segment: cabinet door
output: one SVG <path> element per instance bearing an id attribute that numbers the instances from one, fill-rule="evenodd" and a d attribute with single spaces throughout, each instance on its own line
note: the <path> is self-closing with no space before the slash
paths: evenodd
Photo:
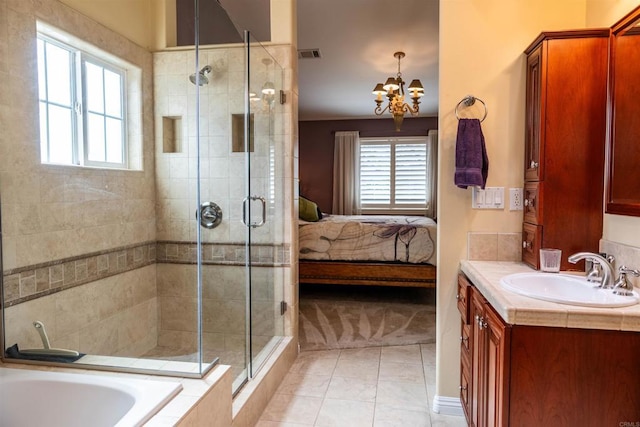
<path id="1" fill-rule="evenodd" d="M 469 311 L 471 326 L 471 332 L 470 336 L 471 346 L 471 370 L 469 404 L 471 416 L 468 425 L 480 427 L 484 426 L 483 422 L 484 414 L 484 397 L 486 393 L 484 389 L 485 384 L 482 378 L 485 371 L 485 335 L 482 328 L 484 323 L 484 313 L 486 301 L 479 291 L 474 287 L 470 287 L 470 302 Z"/>
<path id="2" fill-rule="evenodd" d="M 510 333 L 510 327 L 504 323 L 491 307 L 487 305 L 485 310 L 483 331 L 486 339 L 486 374 L 483 378 L 486 382 L 486 397 L 484 401 L 485 416 L 483 425 L 493 427 L 508 426 L 509 362 L 506 352 L 509 347 Z"/>
<path id="3" fill-rule="evenodd" d="M 526 182 L 524 188 L 523 206 L 524 212 L 524 221 L 536 225 L 543 225 L 543 215 L 542 217 L 543 210 L 542 208 L 543 182 Z"/>
<path id="4" fill-rule="evenodd" d="M 527 56 L 526 95 L 526 122 L 525 145 L 525 180 L 530 181 L 538 181 L 543 179 L 543 168 L 542 159 L 544 159 L 543 153 L 544 147 L 541 122 L 543 124 L 543 113 L 542 104 L 543 100 L 542 85 L 542 51 L 544 43 Z"/>
<path id="5" fill-rule="evenodd" d="M 456 296 L 458 309 L 461 315 L 463 324 L 468 324 L 469 309 L 468 307 L 469 289 L 471 285 L 470 284 L 464 275 L 460 274 L 458 277 L 458 288 Z"/>

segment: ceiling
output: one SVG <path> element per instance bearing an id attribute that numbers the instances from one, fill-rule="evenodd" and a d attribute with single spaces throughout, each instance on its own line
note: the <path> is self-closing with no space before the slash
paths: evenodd
<path id="1" fill-rule="evenodd" d="M 373 111 L 375 105 L 372 91 L 376 83 L 384 83 L 387 77 L 395 76 L 397 72 L 397 59 L 392 55 L 397 51 L 404 51 L 406 56 L 401 62 L 402 75 L 407 84 L 413 79 L 420 79 L 425 89 L 425 96 L 421 98 L 420 116 L 438 116 L 438 0 L 297 0 L 298 18 L 298 49 L 320 49 L 320 59 L 299 59 L 299 120 L 326 120 L 376 117 Z"/>
<path id="2" fill-rule="evenodd" d="M 299 94 L 299 120 L 323 120 L 365 118 L 374 118 L 374 97 L 371 93 L 376 83 L 383 83 L 389 77 L 397 74 L 397 61 L 393 52 L 402 51 L 407 55 L 400 61 L 403 78 L 407 83 L 414 79 L 421 79 L 426 94 L 421 98 L 420 116 L 438 116 L 438 42 L 439 0 L 297 0 L 298 49 L 320 49 L 321 57 L 317 59 L 298 59 Z M 258 40 L 268 40 L 270 31 L 268 15 L 270 0 L 218 0 L 225 9 L 237 28 L 249 28 Z"/>

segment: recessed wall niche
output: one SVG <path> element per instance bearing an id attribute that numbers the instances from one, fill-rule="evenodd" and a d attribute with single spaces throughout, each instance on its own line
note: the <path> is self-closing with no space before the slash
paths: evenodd
<path id="1" fill-rule="evenodd" d="M 232 114 L 232 152 L 245 152 L 244 143 L 245 123 L 244 114 Z M 249 134 L 249 151 L 254 152 L 254 114 L 250 113 Z"/>
<path id="2" fill-rule="evenodd" d="M 178 153 L 182 151 L 182 117 L 172 116 L 174 117 L 162 117 L 162 125 L 163 153 Z"/>

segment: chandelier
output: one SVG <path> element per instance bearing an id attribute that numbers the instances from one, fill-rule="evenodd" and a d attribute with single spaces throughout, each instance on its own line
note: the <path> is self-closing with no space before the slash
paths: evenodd
<path id="1" fill-rule="evenodd" d="M 419 101 L 420 97 L 424 96 L 424 89 L 419 79 L 412 80 L 407 89 L 411 95 L 412 106 L 404 102 L 405 96 L 404 83 L 400 67 L 400 60 L 405 57 L 405 52 L 394 52 L 394 56 L 398 61 L 398 69 L 396 77 L 389 77 L 384 84 L 377 83 L 372 93 L 377 96 L 375 100 L 376 104 L 374 111 L 376 115 L 381 115 L 388 111 L 392 114 L 394 121 L 396 131 L 400 131 L 401 126 L 406 112 L 414 116 L 419 113 Z M 388 97 L 388 104 L 382 109 L 383 96 Z"/>

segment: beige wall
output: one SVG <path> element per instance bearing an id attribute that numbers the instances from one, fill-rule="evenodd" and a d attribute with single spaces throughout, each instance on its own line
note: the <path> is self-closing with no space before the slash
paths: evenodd
<path id="1" fill-rule="evenodd" d="M 439 127 L 440 143 L 439 216 L 438 242 L 448 242 L 439 246 L 438 260 L 437 331 L 438 351 L 437 396 L 458 398 L 459 392 L 459 345 L 460 323 L 455 300 L 457 274 L 460 260 L 467 258 L 467 232 L 521 232 L 522 212 L 471 210 L 471 189 L 464 190 L 453 186 L 457 121 L 454 114 L 455 105 L 467 94 L 473 94 L 486 102 L 488 115 L 482 126 L 490 162 L 488 186 L 523 187 L 525 68 L 524 50 L 542 30 L 558 30 L 585 27 L 586 6 L 584 0 L 569 1 L 543 0 L 489 0 L 481 2 L 470 0 L 447 0 L 440 2 L 440 70 Z"/>
<path id="2" fill-rule="evenodd" d="M 59 0 L 99 23 L 117 32 L 137 44 L 151 51 L 156 51 L 167 47 L 176 45 L 175 12 L 175 0 Z M 296 11 L 296 2 L 292 0 L 271 0 L 271 42 L 282 44 L 296 44 L 297 37 L 295 21 Z"/>
<path id="3" fill-rule="evenodd" d="M 142 47 L 151 50 L 155 43 L 156 20 L 163 9 L 165 1 L 143 0 L 59 0 L 88 17 L 122 35 Z"/>

